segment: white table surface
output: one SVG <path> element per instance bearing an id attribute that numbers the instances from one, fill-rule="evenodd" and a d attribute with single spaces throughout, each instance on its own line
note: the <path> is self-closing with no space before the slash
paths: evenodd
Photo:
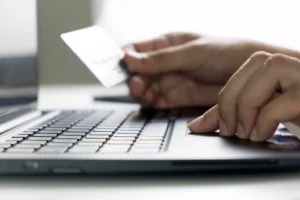
<path id="1" fill-rule="evenodd" d="M 77 176 L 45 177 L 0 177 L 0 200 L 16 199 L 29 200 L 62 200 L 69 200 L 112 199 L 125 200 L 172 199 L 229 199 L 233 200 L 250 199 L 254 200 L 258 199 L 275 200 L 279 199 L 286 200 L 300 200 L 300 173 L 291 172 L 289 173 L 278 173 L 249 175 L 203 175 L 169 176 L 165 177 L 159 176 L 129 176 L 125 177 Z M 59 86 L 42 86 L 40 93 L 40 101 L 39 106 L 42 108 L 67 108 L 75 107 L 79 108 L 96 107 L 103 107 L 103 105 L 93 105 L 92 95 L 101 93 L 106 94 L 126 93 L 125 89 L 120 87 L 114 90 L 101 89 L 97 86 Z"/>

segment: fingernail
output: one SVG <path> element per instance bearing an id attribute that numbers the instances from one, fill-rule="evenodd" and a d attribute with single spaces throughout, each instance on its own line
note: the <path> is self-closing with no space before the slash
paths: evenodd
<path id="1" fill-rule="evenodd" d="M 250 140 L 253 141 L 257 141 L 258 139 L 258 133 L 256 129 L 257 128 L 253 128 L 253 129 L 250 135 Z"/>
<path id="2" fill-rule="evenodd" d="M 238 122 L 237 127 L 237 136 L 242 139 L 245 139 L 245 134 L 243 126 Z"/>
<path id="3" fill-rule="evenodd" d="M 198 130 L 196 129 L 199 129 L 199 125 L 200 127 L 203 122 L 203 116 L 201 116 L 199 117 L 188 124 L 188 129 L 189 127 L 190 131 L 194 132 Z"/>
<path id="4" fill-rule="evenodd" d="M 222 119 L 220 119 L 219 124 L 220 134 L 224 136 L 229 135 L 228 130 L 226 126 L 226 125 Z"/>

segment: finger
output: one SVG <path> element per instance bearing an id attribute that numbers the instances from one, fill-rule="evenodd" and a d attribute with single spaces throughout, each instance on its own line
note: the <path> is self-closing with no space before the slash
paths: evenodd
<path id="1" fill-rule="evenodd" d="M 127 45 L 123 48 L 126 51 L 130 50 L 138 52 L 146 52 L 153 51 L 171 46 L 179 45 L 196 39 L 200 37 L 199 35 L 191 33 L 177 32 L 173 33 L 170 33 L 148 40 L 137 42 Z"/>
<path id="2" fill-rule="evenodd" d="M 140 100 L 143 95 L 145 94 L 147 87 L 149 81 L 148 78 L 139 76 L 135 76 L 131 78 L 129 82 L 129 87 L 130 93 L 133 99 L 138 100 Z"/>
<path id="3" fill-rule="evenodd" d="M 263 107 L 269 103 L 272 99 L 277 91 L 281 91 L 284 93 L 290 89 L 296 86 L 300 83 L 300 64 L 299 60 L 283 55 L 275 54 L 268 58 L 263 65 L 249 80 L 240 94 L 237 105 L 237 116 L 239 121 L 241 122 L 245 129 L 245 133 L 248 137 L 252 135 L 257 135 L 256 131 L 253 127 L 256 121 L 258 115 Z M 279 101 L 276 99 L 281 99 L 281 96 L 273 99 L 274 102 Z M 266 134 L 264 133 L 258 133 L 261 134 Z"/>
<path id="4" fill-rule="evenodd" d="M 143 96 L 142 101 L 145 102 L 145 104 L 149 105 L 153 105 L 154 101 L 155 101 L 156 95 L 154 91 L 150 88 L 145 92 L 144 98 Z"/>
<path id="5" fill-rule="evenodd" d="M 139 42 L 133 44 L 134 47 L 137 52 L 146 52 L 153 51 L 170 46 L 170 44 L 168 38 L 164 35 L 150 40 Z"/>
<path id="6" fill-rule="evenodd" d="M 300 87 L 295 87 L 283 94 L 278 97 L 279 98 L 274 99 L 262 108 L 259 114 L 253 131 L 250 137 L 251 140 L 256 142 L 265 141 L 273 135 L 279 124 L 281 122 L 299 121 L 300 117 Z"/>
<path id="7" fill-rule="evenodd" d="M 205 113 L 201 116 L 189 123 L 188 127 L 191 132 L 196 133 L 205 133 L 215 131 L 218 129 L 219 125 L 219 110 L 217 105 L 210 109 Z"/>
<path id="8" fill-rule="evenodd" d="M 242 66 L 231 78 L 222 90 L 219 95 L 219 99 L 218 103 L 221 120 L 220 134 L 223 135 L 232 136 L 236 134 L 241 138 L 246 138 L 242 127 L 237 121 L 236 110 L 236 106 L 238 99 L 239 95 L 243 89 L 246 84 L 248 80 L 261 66 L 271 54 L 264 52 L 257 52 L 250 57 Z"/>
<path id="9" fill-rule="evenodd" d="M 149 75 L 158 74 L 169 72 L 188 71 L 192 70 L 201 65 L 208 57 L 213 47 L 206 44 L 200 45 L 193 41 L 184 44 L 161 49 L 145 53 L 140 53 L 129 51 L 125 53 L 124 60 L 130 70 L 136 72 Z"/>
<path id="10" fill-rule="evenodd" d="M 158 108 L 164 108 L 168 107 L 169 108 L 191 106 L 211 106 L 217 104 L 217 95 L 223 86 L 221 85 L 214 85 L 201 82 L 197 82 L 190 78 L 189 77 L 176 74 L 167 74 L 162 76 L 161 76 L 151 80 L 149 87 L 155 92 L 156 96 L 154 106 Z"/>

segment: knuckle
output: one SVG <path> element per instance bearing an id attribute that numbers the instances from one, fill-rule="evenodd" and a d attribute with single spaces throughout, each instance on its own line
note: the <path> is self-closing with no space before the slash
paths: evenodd
<path id="1" fill-rule="evenodd" d="M 227 113 L 226 109 L 230 107 L 229 103 L 230 105 L 230 95 L 227 94 L 226 90 L 223 89 L 218 95 L 218 102 L 220 114 L 221 118 L 225 118 L 224 117 Z"/>
<path id="2" fill-rule="evenodd" d="M 264 66 L 265 69 L 267 73 L 268 74 L 276 77 L 278 72 L 282 66 L 283 66 L 286 61 L 286 57 L 284 55 L 280 54 L 274 54 L 265 61 Z"/>
<path id="3" fill-rule="evenodd" d="M 226 91 L 223 89 L 219 92 L 218 97 L 218 103 L 219 105 L 223 105 L 223 104 L 227 99 Z"/>
<path id="4" fill-rule="evenodd" d="M 245 113 L 245 110 L 250 106 L 250 102 L 249 102 L 247 97 L 243 95 L 240 95 L 237 100 L 236 107 L 237 111 L 237 115 L 238 119 L 243 120 L 244 117 L 243 117 Z"/>
<path id="5" fill-rule="evenodd" d="M 275 67 L 286 62 L 286 56 L 282 54 L 275 54 L 271 56 L 265 61 L 265 66 L 270 67 Z"/>
<path id="6" fill-rule="evenodd" d="M 253 53 L 250 57 L 250 59 L 254 61 L 255 62 L 260 62 L 264 61 L 270 57 L 271 55 L 270 53 L 262 51 L 260 51 Z"/>

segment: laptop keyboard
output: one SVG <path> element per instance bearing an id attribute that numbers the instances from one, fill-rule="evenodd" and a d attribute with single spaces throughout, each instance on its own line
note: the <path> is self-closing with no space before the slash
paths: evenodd
<path id="1" fill-rule="evenodd" d="M 85 153 L 83 154 L 98 153 L 157 153 L 162 151 L 167 135 L 169 125 L 176 114 L 168 111 L 163 112 L 147 113 L 144 115 L 139 112 L 125 113 L 100 110 L 95 111 L 64 111 L 57 117 L 47 122 L 28 129 L 11 137 L 0 143 L 0 152 L 5 153 L 12 153 L 21 154 L 26 153 L 49 154 L 55 154 L 59 153 L 72 154 Z"/>

